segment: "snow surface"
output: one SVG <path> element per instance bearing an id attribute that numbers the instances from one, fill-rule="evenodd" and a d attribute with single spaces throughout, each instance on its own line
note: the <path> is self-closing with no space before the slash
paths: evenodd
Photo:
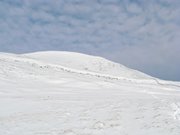
<path id="1" fill-rule="evenodd" d="M 19 55 L 12 54 L 0 53 L 0 135 L 180 135 L 180 82 L 171 82 L 160 80 L 118 64 L 99 57 L 90 56 L 71 52 L 39 52 L 35 53 Z"/>
<path id="2" fill-rule="evenodd" d="M 56 64 L 71 68 L 86 71 L 88 71 L 100 73 L 113 75 L 125 77 L 136 78 L 136 79 L 143 78 L 147 78 L 151 77 L 142 73 L 128 68 L 124 66 L 117 63 L 112 62 L 103 58 L 99 57 L 92 56 L 78 53 L 72 52 L 61 52 L 49 51 L 47 52 L 42 52 L 27 54 L 24 56 L 28 56 L 32 58 L 53 64 Z"/>

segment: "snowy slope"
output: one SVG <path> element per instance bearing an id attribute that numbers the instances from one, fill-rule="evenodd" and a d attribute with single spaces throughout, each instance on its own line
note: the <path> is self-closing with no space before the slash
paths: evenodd
<path id="1" fill-rule="evenodd" d="M 0 53 L 0 135 L 86 135 L 170 135 L 179 135 L 180 131 L 180 84 L 177 82 L 170 82 L 157 79 L 136 71 L 127 68 L 123 66 L 106 60 L 102 58 L 81 54 L 66 52 L 41 52 L 29 54 L 19 55 L 12 54 Z"/>
<path id="2" fill-rule="evenodd" d="M 140 79 L 144 78 L 145 79 L 149 78 L 151 77 L 142 73 L 128 68 L 124 66 L 117 63 L 112 62 L 106 59 L 99 57 L 92 56 L 78 53 L 72 52 L 62 52 L 48 51 L 46 52 L 39 52 L 35 53 L 27 54 L 25 56 L 46 62 L 53 64 L 56 64 L 71 68 L 86 71 L 88 71 L 100 73 L 113 75 L 121 77 L 124 77 Z"/>

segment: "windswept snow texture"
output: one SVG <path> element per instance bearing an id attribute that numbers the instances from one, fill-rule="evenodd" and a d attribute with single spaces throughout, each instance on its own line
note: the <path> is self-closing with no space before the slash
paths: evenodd
<path id="1" fill-rule="evenodd" d="M 40 52 L 36 53 L 19 55 L 0 53 L 0 135 L 180 135 L 180 83 L 163 81 L 149 76 L 134 70 L 129 69 L 119 64 L 111 62 L 102 58 L 90 56 L 82 54 L 67 52 Z"/>

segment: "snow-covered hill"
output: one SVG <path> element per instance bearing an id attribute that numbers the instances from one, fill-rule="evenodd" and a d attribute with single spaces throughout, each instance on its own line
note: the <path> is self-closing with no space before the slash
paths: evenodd
<path id="1" fill-rule="evenodd" d="M 92 135 L 148 135 L 179 135 L 180 131 L 180 83 L 176 82 L 170 82 L 157 79 L 140 72 L 128 68 L 122 65 L 107 60 L 103 58 L 76 53 L 68 52 L 38 52 L 35 53 L 19 55 L 13 54 L 0 53 L 0 134 L 5 135 Z"/>
<path id="2" fill-rule="evenodd" d="M 92 56 L 78 53 L 72 52 L 58 52 L 50 51 L 48 52 L 41 52 L 28 54 L 24 55 L 34 59 L 53 64 L 60 65 L 71 68 L 80 70 L 93 72 L 105 74 L 113 75 L 121 77 L 133 78 L 140 79 L 146 79 L 151 77 L 142 73 L 128 68 L 121 65 L 117 63 L 112 62 L 106 59 L 99 57 Z"/>

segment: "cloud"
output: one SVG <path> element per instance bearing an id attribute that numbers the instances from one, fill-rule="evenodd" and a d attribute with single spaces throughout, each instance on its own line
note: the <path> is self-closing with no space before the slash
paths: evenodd
<path id="1" fill-rule="evenodd" d="M 0 51 L 20 53 L 43 50 L 65 50 L 82 52 L 95 55 L 99 55 L 137 69 L 155 76 L 167 79 L 180 80 L 180 72 L 178 68 L 180 65 L 180 55 L 178 52 L 180 49 L 179 45 L 180 41 L 180 21 L 179 16 L 180 8 L 180 4 L 179 0 L 121 0 L 59 0 L 61 1 L 53 0 L 0 0 Z"/>

